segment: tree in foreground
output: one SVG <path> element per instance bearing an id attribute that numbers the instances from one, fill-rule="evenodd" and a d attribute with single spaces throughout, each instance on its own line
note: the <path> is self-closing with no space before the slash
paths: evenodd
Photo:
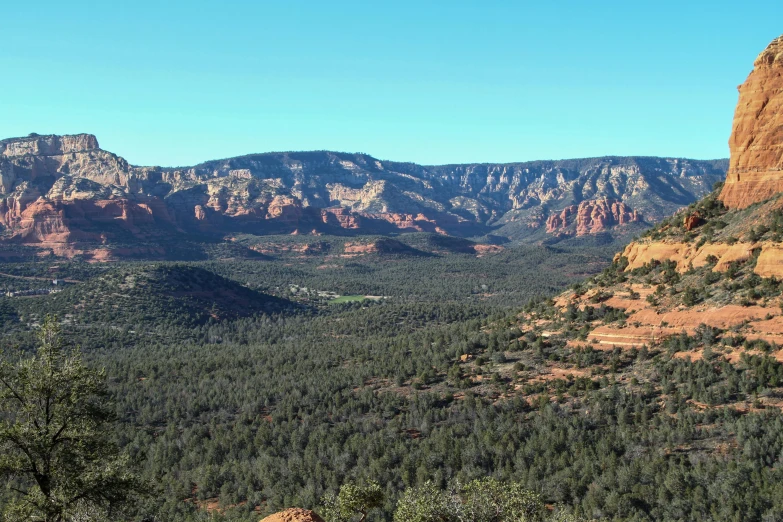
<path id="1" fill-rule="evenodd" d="M 398 502 L 394 515 L 394 522 L 459 522 L 463 521 L 461 502 L 454 492 L 441 491 L 434 483 L 428 481 L 421 486 L 405 490 Z"/>
<path id="2" fill-rule="evenodd" d="M 467 519 L 479 522 L 498 522 L 535 521 L 542 520 L 545 512 L 544 505 L 540 495 L 524 488 L 519 482 L 502 482 L 492 478 L 484 478 L 470 482 L 462 489 L 461 494 Z"/>
<path id="3" fill-rule="evenodd" d="M 127 457 L 121 455 L 109 437 L 111 423 L 114 419 L 107 397 L 104 372 L 91 369 L 84 364 L 79 349 L 65 349 L 56 319 L 47 317 L 40 331 L 38 348 L 34 356 L 13 359 L 6 353 L 0 353 L 0 474 L 6 477 L 11 500 L 0 511 L 7 521 L 56 522 L 95 520 L 116 516 L 115 510 L 141 489 L 141 483 L 129 470 Z"/>
<path id="4" fill-rule="evenodd" d="M 499 481 L 493 478 L 486 478 L 473 481 L 463 486 L 458 484 L 451 490 L 447 491 L 440 489 L 430 481 L 419 487 L 407 489 L 398 502 L 394 517 L 394 522 L 536 522 L 540 521 L 557 522 L 580 522 L 580 518 L 572 515 L 567 511 L 559 509 L 549 514 L 540 495 L 526 489 L 520 483 Z"/>
<path id="5" fill-rule="evenodd" d="M 380 507 L 385 499 L 381 487 L 376 483 L 372 482 L 366 486 L 360 486 L 350 483 L 343 485 L 337 495 L 330 494 L 323 497 L 321 512 L 325 520 L 329 522 L 350 522 L 358 519 L 359 522 L 364 522 L 370 510 Z"/>

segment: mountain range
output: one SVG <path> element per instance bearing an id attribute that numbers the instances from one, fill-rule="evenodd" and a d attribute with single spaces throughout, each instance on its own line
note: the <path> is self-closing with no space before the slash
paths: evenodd
<path id="1" fill-rule="evenodd" d="M 324 151 L 257 154 L 206 162 L 189 168 L 135 167 L 116 154 L 101 149 L 95 136 L 89 134 L 32 136 L 0 140 L 0 241 L 28 246 L 66 257 L 80 255 L 96 260 L 118 258 L 130 255 L 159 256 L 177 239 L 198 238 L 221 241 L 237 234 L 332 234 L 336 235 L 391 234 L 420 231 L 475 238 L 494 243 L 513 241 L 554 242 L 577 236 L 606 233 L 613 237 L 628 237 L 705 195 L 725 176 L 728 160 L 709 161 L 647 157 L 614 157 L 502 164 L 473 164 L 430 166 L 379 160 L 368 155 Z"/>

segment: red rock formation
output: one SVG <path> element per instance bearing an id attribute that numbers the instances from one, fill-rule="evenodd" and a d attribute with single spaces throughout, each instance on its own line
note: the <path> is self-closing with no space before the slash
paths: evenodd
<path id="1" fill-rule="evenodd" d="M 357 213 L 343 207 L 329 208 L 320 210 L 321 221 L 325 224 L 336 226 L 346 229 L 359 229 L 366 225 L 368 221 L 375 220 L 384 221 L 401 230 L 408 231 L 423 231 L 445 233 L 438 225 L 437 221 L 422 214 L 396 213 L 369 213 L 365 212 Z"/>
<path id="2" fill-rule="evenodd" d="M 378 215 L 378 217 L 390 223 L 396 227 L 403 230 L 407 229 L 421 231 L 422 229 L 417 224 L 417 219 L 412 214 L 394 213 L 383 213 Z M 428 221 L 424 215 L 418 215 L 419 221 Z"/>
<path id="3" fill-rule="evenodd" d="M 24 194 L 17 197 L 10 197 L 4 200 L 0 199 L 0 225 L 12 229 L 18 225 L 23 213 L 27 206 L 38 199 L 34 194 Z"/>
<path id="4" fill-rule="evenodd" d="M 338 226 L 345 229 L 356 229 L 360 228 L 361 218 L 349 210 L 350 209 L 339 207 L 341 208 L 328 208 L 320 210 L 322 222 L 329 225 Z"/>
<path id="5" fill-rule="evenodd" d="M 57 244 L 87 240 L 101 243 L 106 241 L 106 225 L 118 226 L 139 238 L 144 238 L 157 233 L 160 224 L 173 225 L 164 202 L 154 198 L 142 202 L 130 201 L 125 199 L 97 200 L 84 199 L 67 201 L 50 199 L 42 197 L 32 202 L 26 203 L 9 198 L 8 202 L 0 204 L 0 222 L 10 229 L 8 237 L 27 243 Z"/>
<path id="6" fill-rule="evenodd" d="M 586 200 L 577 205 L 567 207 L 559 213 L 552 215 L 547 219 L 546 226 L 547 233 L 568 233 L 571 225 L 575 224 L 576 235 L 579 236 L 601 232 L 613 226 L 641 221 L 641 216 L 637 211 L 630 208 L 622 202 L 603 199 L 601 200 Z"/>
<path id="7" fill-rule="evenodd" d="M 291 223 L 297 223 L 302 215 L 302 205 L 294 198 L 283 196 L 275 196 L 267 208 L 267 219 L 278 219 L 284 222 Z"/>
<path id="8" fill-rule="evenodd" d="M 703 217 L 697 212 L 692 214 L 686 215 L 683 220 L 684 227 L 687 231 L 691 231 L 704 223 Z"/>
<path id="9" fill-rule="evenodd" d="M 21 213 L 14 235 L 27 242 L 56 243 L 67 243 L 71 238 L 71 230 L 66 226 L 63 208 L 55 203 L 42 198 L 27 206 Z"/>
<path id="10" fill-rule="evenodd" d="M 772 42 L 756 59 L 753 70 L 739 89 L 739 98 L 734 117 L 733 128 L 729 143 L 731 154 L 729 170 L 720 198 L 728 208 L 744 208 L 752 204 L 766 199 L 783 190 L 783 35 Z"/>
<path id="11" fill-rule="evenodd" d="M 377 213 L 375 214 L 365 214 L 369 217 L 385 221 L 393 225 L 400 230 L 408 231 L 431 232 L 436 232 L 442 234 L 447 234 L 439 225 L 439 220 L 430 218 L 421 213 L 415 215 L 406 213 Z M 449 224 L 453 224 L 455 220 L 446 218 Z"/>

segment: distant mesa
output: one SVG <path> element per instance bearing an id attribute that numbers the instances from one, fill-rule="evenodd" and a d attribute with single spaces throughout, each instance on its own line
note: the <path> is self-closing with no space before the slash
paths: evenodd
<path id="1" fill-rule="evenodd" d="M 532 242 L 602 233 L 630 234 L 632 224 L 654 223 L 709 192 L 713 184 L 725 177 L 727 160 L 703 161 L 671 158 L 611 157 L 502 164 L 474 164 L 427 166 L 378 160 L 367 155 L 323 151 L 254 154 L 179 168 L 138 167 L 99 147 L 98 140 L 88 133 L 68 136 L 40 135 L 0 140 L 0 240 L 38 249 L 45 254 L 99 261 L 152 252 L 151 257 L 164 259 L 178 242 L 195 238 L 220 242 L 227 236 L 309 233 L 348 236 L 423 232 L 464 238 L 493 236 L 506 240 Z"/>
<path id="2" fill-rule="evenodd" d="M 61 136 L 55 135 L 39 135 L 34 133 L 24 138 L 13 138 L 0 141 L 0 155 L 9 157 L 31 155 L 52 156 L 82 152 L 99 149 L 99 145 L 96 136 L 89 134 L 82 134 Z"/>
<path id="3" fill-rule="evenodd" d="M 783 190 L 783 35 L 774 40 L 755 60 L 753 70 L 739 89 L 739 98 L 734 117 L 733 128 L 729 143 L 731 155 L 728 173 L 720 198 L 728 208 L 743 208 L 767 199 Z"/>

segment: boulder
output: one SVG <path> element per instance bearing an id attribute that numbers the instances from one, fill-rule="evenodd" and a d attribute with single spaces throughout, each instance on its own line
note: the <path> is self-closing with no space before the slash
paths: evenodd
<path id="1" fill-rule="evenodd" d="M 312 511 L 299 508 L 291 508 L 284 511 L 273 514 L 261 520 L 261 522 L 325 522 L 319 515 Z"/>
<path id="2" fill-rule="evenodd" d="M 698 227 L 704 223 L 704 219 L 698 212 L 694 212 L 694 213 L 686 215 L 683 220 L 684 227 L 688 232 Z"/>

